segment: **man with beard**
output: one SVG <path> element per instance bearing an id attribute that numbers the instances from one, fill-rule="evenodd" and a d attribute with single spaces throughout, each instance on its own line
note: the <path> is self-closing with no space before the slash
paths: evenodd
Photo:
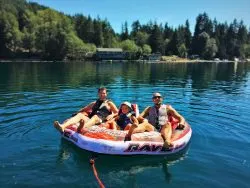
<path id="1" fill-rule="evenodd" d="M 163 99 L 160 93 L 154 93 L 152 98 L 154 105 L 146 108 L 140 115 L 140 118 L 137 118 L 143 120 L 145 117 L 148 121 L 148 122 L 154 126 L 156 130 L 160 132 L 162 137 L 164 141 L 164 146 L 167 147 L 172 147 L 173 145 L 171 142 L 171 138 L 173 130 L 177 128 L 184 129 L 185 125 L 185 119 L 170 105 L 168 105 L 162 104 Z M 136 127 L 133 132 L 137 132 Z M 174 119 L 178 121 L 179 122 L 174 122 Z"/>

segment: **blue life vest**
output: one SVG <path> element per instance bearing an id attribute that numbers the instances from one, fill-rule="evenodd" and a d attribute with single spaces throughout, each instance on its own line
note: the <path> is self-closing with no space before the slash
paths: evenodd
<path id="1" fill-rule="evenodd" d="M 119 116 L 119 120 L 118 118 L 117 123 L 122 130 L 126 129 L 125 128 L 128 124 L 132 124 L 134 122 L 132 122 L 130 117 L 134 114 L 130 113 L 126 114 L 121 113 Z"/>

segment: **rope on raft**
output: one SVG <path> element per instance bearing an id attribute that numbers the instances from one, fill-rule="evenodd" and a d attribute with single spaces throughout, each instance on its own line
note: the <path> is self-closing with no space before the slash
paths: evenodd
<path id="1" fill-rule="evenodd" d="M 98 183 L 100 188 L 105 188 L 104 184 L 102 182 L 98 176 L 97 169 L 96 171 L 95 164 L 95 158 L 92 157 L 89 162 L 91 163 L 89 164 L 91 164 L 94 175 Z"/>

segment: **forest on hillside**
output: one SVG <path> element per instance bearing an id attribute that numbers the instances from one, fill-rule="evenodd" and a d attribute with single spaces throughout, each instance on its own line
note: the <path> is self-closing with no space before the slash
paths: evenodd
<path id="1" fill-rule="evenodd" d="M 250 29 L 241 21 L 235 19 L 230 23 L 220 23 L 215 19 L 211 19 L 207 13 L 200 13 L 196 18 L 196 22 L 193 35 L 191 32 L 188 19 L 184 24 L 174 28 L 165 23 L 159 23 L 150 21 L 145 24 L 141 24 L 139 20 L 135 20 L 131 25 L 130 30 L 127 22 L 122 23 L 122 33 L 116 33 L 107 19 L 93 18 L 84 15 L 84 13 L 77 13 L 74 15 L 67 15 L 63 13 L 36 3 L 23 0 L 0 0 L 0 58 L 38 58 L 52 60 L 75 60 L 84 59 L 90 53 L 95 53 L 97 47 L 112 48 L 121 48 L 126 52 L 133 54 L 131 58 L 137 58 L 143 55 L 160 52 L 163 55 L 176 55 L 180 57 L 187 57 L 194 54 L 204 59 L 211 59 L 215 58 L 226 59 L 232 59 L 236 57 L 243 59 L 250 57 Z"/>

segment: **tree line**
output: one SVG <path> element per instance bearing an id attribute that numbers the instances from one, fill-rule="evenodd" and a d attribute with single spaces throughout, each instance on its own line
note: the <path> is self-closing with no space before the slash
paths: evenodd
<path id="1" fill-rule="evenodd" d="M 206 13 L 202 13 L 197 16 L 193 36 L 190 30 L 189 21 L 187 20 L 184 25 L 173 28 L 166 23 L 164 24 L 150 21 L 145 24 L 141 24 L 139 20 L 132 22 L 130 32 L 128 22 L 122 23 L 122 33 L 116 33 L 107 19 L 93 18 L 82 14 L 68 15 L 38 4 L 33 2 L 27 2 L 24 0 L 0 0 L 0 58 L 23 57 L 36 57 L 53 60 L 70 59 L 68 60 L 81 59 L 95 52 L 97 47 L 114 48 L 120 47 L 125 51 L 134 54 L 131 58 L 137 58 L 143 55 L 153 53 L 160 53 L 163 55 L 177 55 L 181 57 L 187 57 L 191 55 L 197 55 L 202 58 L 206 59 L 219 58 L 223 59 L 246 58 L 250 58 L 250 31 L 244 23 L 235 19 L 232 23 L 219 23 L 216 19 L 212 20 Z"/>

